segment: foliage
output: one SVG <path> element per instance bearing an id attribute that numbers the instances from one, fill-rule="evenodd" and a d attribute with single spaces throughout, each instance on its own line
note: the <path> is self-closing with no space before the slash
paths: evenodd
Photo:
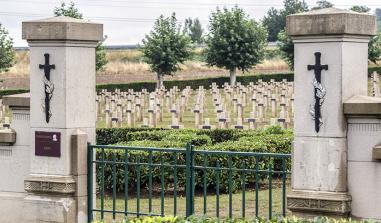
<path id="1" fill-rule="evenodd" d="M 8 71 L 9 68 L 12 67 L 14 63 L 15 53 L 13 49 L 13 40 L 9 35 L 8 31 L 3 27 L 1 23 L 0 24 L 0 73 L 4 71 Z"/>
<path id="2" fill-rule="evenodd" d="M 320 0 L 316 2 L 316 6 L 311 9 L 312 10 L 314 10 L 326 8 L 330 8 L 334 6 L 335 5 L 330 2 L 326 0 Z"/>
<path id="3" fill-rule="evenodd" d="M 377 61 L 381 59 L 381 32 L 379 32 L 376 36 L 371 39 L 368 45 L 369 49 L 368 50 L 368 59 L 374 63 L 378 64 L 377 63 Z"/>
<path id="4" fill-rule="evenodd" d="M 65 2 L 61 2 L 61 4 L 60 6 L 55 8 L 54 11 L 54 15 L 57 16 L 64 16 L 80 19 L 84 18 L 83 17 L 83 16 L 76 7 L 74 2 L 70 2 L 69 6 L 68 4 L 67 6 Z"/>
<path id="5" fill-rule="evenodd" d="M 375 14 L 377 18 L 378 30 L 379 31 L 381 31 L 381 8 L 377 8 L 375 11 Z"/>
<path id="6" fill-rule="evenodd" d="M 272 219 L 259 218 L 251 219 L 244 218 L 226 219 L 222 219 L 212 218 L 205 216 L 190 216 L 189 218 L 179 217 L 168 216 L 164 217 L 151 217 L 131 218 L 127 219 L 124 223 L 371 223 L 371 220 L 367 221 L 358 221 L 344 218 L 340 219 L 325 217 L 317 217 L 308 219 L 300 218 L 293 216 L 282 218 L 284 217 L 276 217 Z M 93 222 L 96 223 L 102 223 L 100 222 Z"/>
<path id="7" fill-rule="evenodd" d="M 267 40 L 273 42 L 277 41 L 277 36 L 280 31 L 281 30 L 285 28 L 285 22 L 280 9 L 279 11 L 273 7 L 269 9 L 269 10 L 262 20 L 262 24 L 267 28 L 268 32 L 268 36 Z"/>
<path id="8" fill-rule="evenodd" d="M 372 9 L 368 7 L 364 5 L 365 6 L 358 5 L 354 5 L 356 6 L 352 6 L 350 9 L 350 10 L 361 13 L 367 13 Z"/>
<path id="9" fill-rule="evenodd" d="M 222 10 L 217 9 L 217 11 L 212 13 L 210 17 L 210 33 L 206 42 L 207 43 L 206 54 L 206 61 L 208 65 L 215 66 L 229 70 L 231 75 L 230 80 L 232 85 L 236 84 L 236 70 L 248 71 L 248 70 L 257 64 L 263 59 L 266 43 L 267 34 L 266 29 L 253 20 L 248 18 L 247 14 L 241 9 L 236 6 L 230 10 L 226 8 Z"/>
<path id="10" fill-rule="evenodd" d="M 105 36 L 105 38 L 97 44 L 95 49 L 96 53 L 96 70 L 99 71 L 104 70 L 105 67 L 108 62 L 106 55 L 106 49 L 104 43 L 107 38 L 107 36 Z"/>
<path id="11" fill-rule="evenodd" d="M 191 18 L 187 18 L 185 21 L 184 26 L 184 30 L 183 32 L 188 35 L 191 39 L 192 42 L 195 43 L 199 44 L 203 43 L 203 39 L 202 34 L 203 36 L 203 31 L 202 26 L 198 18 L 195 18 L 193 21 Z"/>
<path id="12" fill-rule="evenodd" d="M 286 23 L 286 16 L 292 14 L 308 11 L 308 7 L 306 3 L 304 1 L 296 0 L 284 0 L 284 9 L 278 10 L 272 7 L 263 18 L 262 23 L 265 27 L 266 26 L 269 33 L 268 37 L 268 41 L 276 41 L 277 39 L 278 34 L 280 31 L 285 29 Z"/>
<path id="13" fill-rule="evenodd" d="M 190 38 L 182 33 L 179 26 L 177 24 L 177 20 L 174 13 L 169 17 L 164 17 L 162 14 L 156 21 L 153 28 L 149 34 L 145 36 L 141 49 L 144 55 L 145 60 L 150 66 L 152 71 L 156 73 L 158 78 L 157 83 L 157 88 L 161 88 L 163 84 L 163 75 L 172 75 L 180 69 L 179 64 L 190 58 L 191 54 Z"/>
<path id="14" fill-rule="evenodd" d="M 279 42 L 277 44 L 281 53 L 281 57 L 286 61 L 292 71 L 294 67 L 294 44 L 291 38 L 287 35 L 285 31 L 283 30 L 278 34 L 278 38 Z"/>
<path id="15" fill-rule="evenodd" d="M 54 11 L 54 15 L 57 16 L 65 16 L 74 18 L 79 19 L 83 19 L 83 14 L 79 12 L 79 11 L 76 7 L 74 2 L 70 2 L 69 6 L 68 4 L 67 6 L 65 2 L 61 2 L 60 6 L 55 8 Z M 105 38 L 97 44 L 97 45 L 95 49 L 96 56 L 95 54 L 96 62 L 96 69 L 97 71 L 102 70 L 104 69 L 107 63 L 106 52 L 104 44 L 105 39 L 106 40 L 107 36 L 105 36 Z"/>
<path id="16" fill-rule="evenodd" d="M 132 132 L 128 132 L 121 136 L 120 140 L 117 145 L 136 147 L 175 148 L 183 148 L 188 143 L 192 143 L 196 145 L 195 150 L 224 151 L 256 152 L 269 153 L 290 153 L 293 136 L 291 131 L 275 126 L 268 129 L 260 130 L 194 130 L 145 130 Z M 156 164 L 162 163 L 167 164 L 173 164 L 175 155 L 176 155 L 178 165 L 185 165 L 185 152 L 173 153 L 154 151 L 152 154 L 152 162 Z M 173 185 L 173 172 L 167 168 L 163 170 L 159 167 L 152 167 L 153 185 L 160 185 L 161 181 L 161 174 L 165 175 L 166 183 L 166 187 L 169 188 Z M 146 151 L 129 149 L 128 154 L 128 162 L 149 163 L 149 153 Z M 248 168 L 255 168 L 255 157 L 246 157 L 244 160 L 239 157 L 232 157 L 232 167 L 242 168 L 244 164 Z M 208 166 L 216 166 L 218 161 L 221 167 L 228 167 L 228 159 L 227 155 L 220 154 L 208 155 Z M 125 158 L 125 150 L 106 149 L 104 154 L 105 160 L 113 160 L 114 155 L 116 161 L 124 162 Z M 281 159 L 271 159 L 262 157 L 259 161 L 259 169 L 267 169 L 271 164 L 275 171 L 281 169 Z M 112 186 L 112 165 L 105 164 L 105 187 L 108 191 Z M 117 166 L 117 191 L 123 191 L 124 187 L 124 167 Z M 148 187 L 148 174 L 149 168 L 145 165 L 141 165 L 140 168 L 142 178 L 140 184 L 143 189 Z M 185 182 L 185 172 L 184 168 L 178 168 L 177 172 L 178 180 L 178 188 L 184 188 Z M 226 171 L 221 171 L 220 178 L 221 186 L 221 191 L 227 191 L 228 180 Z M 201 188 L 203 184 L 203 171 L 195 171 L 195 184 L 196 188 Z M 234 191 L 240 188 L 240 173 L 235 171 L 232 175 Z M 207 185 L 210 190 L 215 187 L 215 171 L 209 171 Z M 129 165 L 128 179 L 136 179 L 137 175 L 136 165 Z M 196 154 L 194 158 L 195 165 L 202 166 L 204 162 L 204 155 Z M 252 185 L 256 177 L 252 174 L 248 174 L 247 179 L 248 184 Z M 136 184 L 135 180 L 129 180 L 129 188 L 135 188 Z M 97 149 L 97 160 L 101 160 L 101 151 Z M 261 174 L 260 179 L 264 180 L 268 176 L 265 174 Z M 100 183 L 100 169 L 97 172 L 97 179 Z M 290 168 L 290 162 L 287 160 L 287 167 Z M 97 140 L 100 137 L 97 131 Z M 278 177 L 275 173 L 273 177 Z M 99 164 L 97 168 L 101 168 Z"/>
<path id="17" fill-rule="evenodd" d="M 4 96 L 17 94 L 26 93 L 30 91 L 26 89 L 3 89 L 5 90 L 0 90 L 0 98 L 2 98 Z"/>
<path id="18" fill-rule="evenodd" d="M 188 86 L 196 90 L 199 86 L 203 86 L 205 89 L 209 89 L 212 83 L 215 83 L 220 86 L 229 81 L 229 77 L 210 77 L 212 78 L 207 78 L 188 80 L 182 80 L 164 81 L 165 88 L 170 88 L 176 86 L 181 90 Z M 273 79 L 277 81 L 281 81 L 286 78 L 289 81 L 293 81 L 293 73 L 275 73 L 273 74 L 264 74 L 248 75 L 238 76 L 236 81 L 243 85 L 247 85 L 251 82 L 256 83 L 260 78 L 264 81 L 269 81 Z M 123 91 L 127 91 L 128 89 L 132 89 L 136 91 L 141 91 L 142 89 L 146 89 L 149 91 L 155 91 L 155 82 L 136 82 L 134 83 L 109 84 L 102 84 L 97 86 L 96 88 L 98 92 L 102 89 L 106 89 L 110 91 L 114 91 L 116 89 L 120 89 Z"/>

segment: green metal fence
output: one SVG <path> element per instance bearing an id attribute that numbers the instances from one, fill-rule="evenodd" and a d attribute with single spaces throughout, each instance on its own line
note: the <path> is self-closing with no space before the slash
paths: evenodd
<path id="1" fill-rule="evenodd" d="M 270 219 L 274 216 L 273 203 L 273 191 L 275 187 L 280 192 L 279 211 L 278 215 L 286 216 L 286 193 L 287 179 L 290 173 L 291 154 L 287 154 L 196 150 L 192 144 L 180 149 L 136 147 L 93 145 L 88 145 L 88 218 L 90 223 L 93 219 L 104 220 L 107 213 L 112 220 L 134 216 L 157 216 L 172 215 L 177 216 L 208 215 L 208 208 L 213 207 L 215 217 L 220 217 L 222 209 L 227 210 L 226 214 L 228 218 L 239 217 L 266 217 Z M 233 194 L 240 193 L 240 216 L 233 216 L 233 210 L 238 204 L 233 202 Z M 248 210 L 247 193 L 252 194 L 254 204 L 250 203 L 252 209 L 253 216 L 247 216 Z M 259 207 L 264 201 L 268 207 L 267 213 L 259 213 Z M 261 202 L 259 193 L 264 190 L 268 191 L 268 197 Z M 197 207 L 202 206 L 197 213 L 195 206 L 195 197 L 202 197 Z M 185 199 L 185 210 L 180 212 L 179 203 Z M 160 200 L 160 209 L 153 208 L 153 201 Z M 227 205 L 221 204 L 221 196 L 227 196 Z M 134 211 L 131 211 L 130 200 L 134 199 Z M 165 209 L 165 202 L 171 202 L 171 208 Z M 143 200 L 148 202 L 142 203 Z"/>

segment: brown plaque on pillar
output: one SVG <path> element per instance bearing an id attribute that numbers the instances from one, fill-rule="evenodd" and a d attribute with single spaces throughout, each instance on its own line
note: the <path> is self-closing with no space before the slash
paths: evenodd
<path id="1" fill-rule="evenodd" d="M 60 157 L 61 154 L 60 149 L 60 144 L 61 140 L 60 136 L 60 132 L 50 132 L 36 131 L 35 134 L 35 155 L 38 156 L 59 157 Z"/>

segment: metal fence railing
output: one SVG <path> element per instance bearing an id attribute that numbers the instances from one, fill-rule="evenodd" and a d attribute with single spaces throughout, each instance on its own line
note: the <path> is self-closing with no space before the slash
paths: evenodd
<path id="1" fill-rule="evenodd" d="M 223 217 L 231 218 L 236 217 L 266 217 L 270 219 L 275 215 L 286 215 L 286 194 L 291 158 L 290 154 L 197 150 L 191 145 L 178 149 L 93 145 L 88 145 L 88 221 L 109 219 L 113 221 L 131 216 L 158 216 L 171 215 L 178 216 L 205 215 L 213 215 L 218 218 Z"/>

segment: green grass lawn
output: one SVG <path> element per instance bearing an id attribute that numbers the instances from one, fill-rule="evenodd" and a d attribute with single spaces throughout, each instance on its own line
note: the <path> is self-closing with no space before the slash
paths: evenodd
<path id="1" fill-rule="evenodd" d="M 245 194 L 246 197 L 245 202 L 245 217 L 250 219 L 255 218 L 255 190 L 247 190 Z M 269 217 L 269 190 L 260 190 L 258 202 L 259 216 L 264 217 Z M 282 190 L 277 188 L 272 190 L 272 216 L 280 216 L 282 212 Z M 242 192 L 232 194 L 232 208 L 233 218 L 240 218 L 244 209 L 242 207 Z M 220 205 L 219 218 L 227 218 L 229 214 L 229 194 L 220 194 Z M 207 208 L 206 215 L 210 217 L 216 217 L 216 194 L 208 194 L 206 198 Z M 174 215 L 174 195 L 166 195 L 164 199 L 164 215 Z M 204 200 L 202 194 L 195 193 L 195 216 L 204 216 Z M 185 202 L 186 200 L 184 196 L 177 195 L 177 205 L 176 216 L 185 216 L 186 207 Z M 161 214 L 161 200 L 160 195 L 155 195 L 152 200 L 152 214 Z M 128 208 L 128 212 L 137 212 L 137 198 L 132 194 L 127 200 Z M 147 194 L 145 193 L 140 200 L 140 213 L 148 213 L 148 209 L 149 203 Z M 124 211 L 125 206 L 125 202 L 124 198 L 118 197 L 116 201 L 116 211 Z M 104 206 L 105 210 L 113 210 L 112 197 L 106 196 Z M 105 222 L 112 222 L 112 213 L 105 213 L 104 218 Z M 117 222 L 121 222 L 124 218 L 124 214 L 117 214 L 116 217 Z M 100 200 L 97 196 L 97 208 L 100 209 Z M 95 220 L 100 220 L 100 213 L 97 213 Z M 137 215 L 128 215 L 128 217 L 133 217 Z"/>

